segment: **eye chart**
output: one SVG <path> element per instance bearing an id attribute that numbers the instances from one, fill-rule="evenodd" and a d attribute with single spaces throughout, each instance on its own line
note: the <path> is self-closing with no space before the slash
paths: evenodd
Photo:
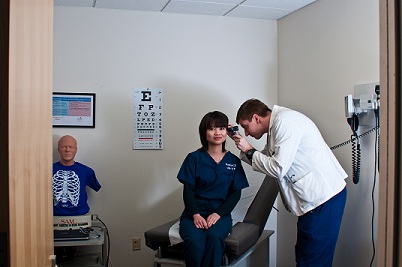
<path id="1" fill-rule="evenodd" d="M 163 99 L 163 93 L 162 89 L 154 88 L 134 88 L 134 136 L 133 149 L 163 149 Z"/>

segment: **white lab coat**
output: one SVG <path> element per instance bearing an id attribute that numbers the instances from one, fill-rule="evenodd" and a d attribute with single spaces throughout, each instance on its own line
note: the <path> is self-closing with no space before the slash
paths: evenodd
<path id="1" fill-rule="evenodd" d="M 294 214 L 300 216 L 315 208 L 328 200 L 343 190 L 346 184 L 347 175 L 324 140 L 315 124 L 307 117 L 299 112 L 275 105 L 272 110 L 266 147 L 260 152 L 256 151 L 253 156 L 252 163 L 252 168 L 255 170 L 276 178 L 279 186 L 282 199 L 286 208 Z M 243 160 L 248 161 L 244 153 L 240 153 Z"/>

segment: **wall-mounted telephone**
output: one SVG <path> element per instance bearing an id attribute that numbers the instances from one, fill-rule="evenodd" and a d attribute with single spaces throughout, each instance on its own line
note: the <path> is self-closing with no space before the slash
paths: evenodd
<path id="1" fill-rule="evenodd" d="M 356 185 L 359 182 L 360 176 L 361 150 L 360 145 L 360 138 L 379 128 L 379 122 L 380 90 L 378 83 L 371 83 L 367 84 L 356 85 L 355 88 L 354 97 L 348 94 L 345 98 L 345 115 L 352 131 L 350 142 L 352 143 L 352 157 L 353 177 L 353 181 Z M 375 127 L 367 132 L 361 135 L 358 134 L 359 126 L 371 126 L 374 124 Z M 374 115 L 373 117 L 370 111 L 373 110 Z"/>

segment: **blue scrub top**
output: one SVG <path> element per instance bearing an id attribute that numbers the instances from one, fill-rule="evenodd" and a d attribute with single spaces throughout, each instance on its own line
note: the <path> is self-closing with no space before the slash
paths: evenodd
<path id="1" fill-rule="evenodd" d="M 225 155 L 219 163 L 216 163 L 212 157 L 205 151 L 201 151 L 197 150 L 188 154 L 181 167 L 177 176 L 178 180 L 182 183 L 187 183 L 194 186 L 195 197 L 199 211 L 216 210 L 226 199 L 231 192 L 243 189 L 249 185 L 243 168 L 240 159 L 229 151 Z M 204 205 L 208 206 L 203 208 Z"/>

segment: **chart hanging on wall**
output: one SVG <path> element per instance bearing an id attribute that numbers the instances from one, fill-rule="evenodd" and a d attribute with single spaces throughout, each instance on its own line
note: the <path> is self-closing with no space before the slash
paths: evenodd
<path id="1" fill-rule="evenodd" d="M 52 113 L 53 117 L 52 121 L 53 127 L 84 127 L 95 128 L 95 93 L 80 93 L 58 92 L 53 92 L 52 103 Z"/>
<path id="2" fill-rule="evenodd" d="M 133 149 L 163 149 L 163 91 L 159 88 L 134 88 L 134 132 Z"/>

